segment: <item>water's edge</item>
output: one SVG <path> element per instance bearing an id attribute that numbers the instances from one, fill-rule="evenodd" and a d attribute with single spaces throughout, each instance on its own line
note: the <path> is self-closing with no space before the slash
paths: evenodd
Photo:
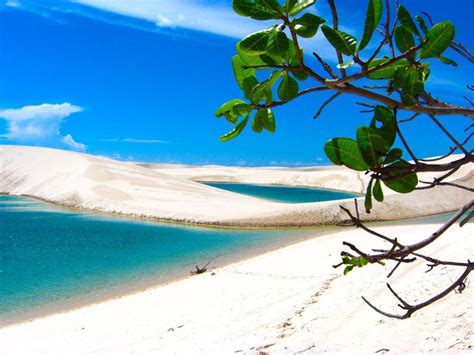
<path id="1" fill-rule="evenodd" d="M 129 295 L 164 286 L 190 277 L 189 270 L 181 270 L 178 272 L 171 272 L 158 280 L 155 278 L 151 278 L 129 285 L 122 284 L 112 291 L 99 294 L 81 294 L 77 297 L 73 297 L 50 306 L 41 307 L 31 311 L 27 311 L 19 315 L 5 321 L 0 318 L 0 328 L 11 326 L 15 324 L 26 322 L 60 313 L 68 312 L 77 309 L 94 304 L 105 302 L 110 300 L 125 297 Z M 205 275 L 211 276 L 212 270 L 276 250 L 314 238 L 334 233 L 343 230 L 347 230 L 347 227 L 329 226 L 320 226 L 318 227 L 284 228 L 257 228 L 263 231 L 274 229 L 278 229 L 291 233 L 292 230 L 305 231 L 304 235 L 300 233 L 291 237 L 275 241 L 265 246 L 253 246 L 240 252 L 232 251 L 230 255 L 223 255 L 208 267 L 208 271 Z M 371 223 L 370 225 L 394 225 L 418 223 L 438 223 L 442 221 L 438 219 L 448 219 L 449 213 L 445 214 L 398 221 L 376 222 Z M 124 221 L 131 220 L 137 220 L 145 222 L 151 219 L 145 219 L 129 218 L 128 216 L 113 214 L 112 218 Z M 110 214 L 106 213 L 100 213 L 100 215 L 110 218 Z M 201 266 L 207 263 L 208 260 L 202 260 Z M 221 227 L 211 226 L 211 228 L 224 229 Z M 74 211 L 78 209 L 65 209 Z M 51 204 L 57 207 L 57 204 Z M 168 222 L 168 224 L 177 224 Z M 256 228 L 247 228 L 251 230 Z M 87 210 L 89 214 L 92 212 Z"/>
<path id="2" fill-rule="evenodd" d="M 108 294 L 99 296 L 89 295 L 84 297 L 80 300 L 76 300 L 72 302 L 65 301 L 53 306 L 45 307 L 39 310 L 28 311 L 12 319 L 6 321 L 0 320 L 0 329 L 23 323 L 30 322 L 34 320 L 72 311 L 89 306 L 106 302 L 151 290 L 171 284 L 193 277 L 198 277 L 202 275 L 211 275 L 215 270 L 268 253 L 293 245 L 312 239 L 335 233 L 345 227 L 333 226 L 325 226 L 323 231 L 314 231 L 310 234 L 305 236 L 301 236 L 285 241 L 281 241 L 269 246 L 254 248 L 244 253 L 240 253 L 227 256 L 218 261 L 213 261 L 207 268 L 207 272 L 197 276 L 191 275 L 191 270 L 168 275 L 158 281 L 156 279 L 147 281 L 132 285 L 123 285 L 117 290 Z M 200 268 L 210 260 L 203 260 Z"/>

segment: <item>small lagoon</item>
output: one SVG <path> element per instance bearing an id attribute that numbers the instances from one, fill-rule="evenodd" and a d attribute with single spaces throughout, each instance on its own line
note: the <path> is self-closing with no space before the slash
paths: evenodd
<path id="1" fill-rule="evenodd" d="M 313 188 L 303 187 L 295 187 L 272 185 L 263 185 L 236 183 L 208 182 L 202 182 L 206 185 L 237 193 L 278 202 L 287 203 L 305 203 L 318 202 L 351 198 L 356 197 L 356 195 L 351 193 Z"/>

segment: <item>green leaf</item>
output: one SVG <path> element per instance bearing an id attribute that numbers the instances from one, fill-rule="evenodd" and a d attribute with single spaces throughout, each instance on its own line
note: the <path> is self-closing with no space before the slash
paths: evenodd
<path id="1" fill-rule="evenodd" d="M 362 267 L 368 264 L 368 260 L 366 258 L 362 257 L 357 257 L 349 258 L 348 256 L 344 256 L 342 257 L 343 261 L 343 265 L 347 265 L 344 270 L 344 275 L 345 275 L 351 271 L 352 271 L 354 267 Z"/>
<path id="2" fill-rule="evenodd" d="M 240 41 L 239 47 L 241 51 L 247 54 L 254 55 L 259 55 L 267 52 L 267 46 L 269 38 L 272 37 L 273 29 L 265 29 L 267 30 L 260 31 L 249 35 Z"/>
<path id="3" fill-rule="evenodd" d="M 268 39 L 267 46 L 267 50 L 269 54 L 278 56 L 283 57 L 287 54 L 289 47 L 289 42 L 287 37 L 285 33 L 281 31 L 274 29 Z"/>
<path id="4" fill-rule="evenodd" d="M 356 141 L 348 138 L 333 138 L 326 143 L 324 149 L 326 155 L 334 164 L 339 165 L 344 165 L 351 169 L 359 171 L 365 171 L 369 169 L 369 167 L 364 160 L 358 146 Z"/>
<path id="5" fill-rule="evenodd" d="M 242 60 L 241 57 L 237 55 L 236 55 L 232 57 L 232 65 L 234 73 L 235 78 L 240 88 L 243 88 L 243 83 L 246 78 L 251 77 L 255 77 L 256 73 L 256 69 L 246 69 L 242 68 L 246 65 Z"/>
<path id="6" fill-rule="evenodd" d="M 290 14 L 288 13 L 293 9 L 297 2 L 297 0 L 287 0 L 284 6 L 283 7 L 285 11 L 286 14 Z"/>
<path id="7" fill-rule="evenodd" d="M 405 59 L 402 59 L 395 62 L 373 72 L 366 76 L 370 79 L 377 80 L 390 79 L 394 76 L 396 71 L 401 68 L 405 68 L 411 64 Z M 390 60 L 387 58 L 382 58 L 380 59 L 376 59 L 370 62 L 368 66 L 369 70 Z"/>
<path id="8" fill-rule="evenodd" d="M 383 106 L 376 106 L 373 119 L 371 121 L 370 128 L 374 129 L 378 135 L 380 135 L 385 141 L 389 149 L 393 144 L 396 137 L 396 121 L 394 116 L 391 110 Z"/>
<path id="9" fill-rule="evenodd" d="M 362 257 L 354 257 L 342 256 L 343 264 L 348 265 L 360 267 L 362 267 L 368 264 L 368 260 L 366 258 Z"/>
<path id="10" fill-rule="evenodd" d="M 397 192 L 402 193 L 408 193 L 413 191 L 416 187 L 418 183 L 418 179 L 416 173 L 405 172 L 395 173 L 389 173 L 390 180 L 383 180 L 383 183 L 389 188 Z M 388 166 L 389 167 L 409 167 L 411 166 L 407 161 L 400 160 Z"/>
<path id="11" fill-rule="evenodd" d="M 367 213 L 370 213 L 370 211 L 372 208 L 372 187 L 373 179 L 371 179 L 368 185 L 366 192 L 364 204 L 365 209 Z"/>
<path id="12" fill-rule="evenodd" d="M 274 133 L 276 129 L 276 125 L 274 116 L 273 112 L 269 109 L 266 109 L 267 113 L 265 117 L 264 115 L 263 127 L 268 131 L 272 133 Z"/>
<path id="13" fill-rule="evenodd" d="M 379 202 L 383 202 L 384 198 L 384 196 L 380 181 L 381 180 L 377 179 L 373 187 L 373 195 L 375 199 Z"/>
<path id="14" fill-rule="evenodd" d="M 236 137 L 241 133 L 247 124 L 248 120 L 249 120 L 249 116 L 248 116 L 243 120 L 233 129 L 224 135 L 219 138 L 222 142 L 225 142 L 235 138 Z"/>
<path id="15" fill-rule="evenodd" d="M 252 106 L 239 99 L 235 99 L 227 102 L 222 105 L 215 113 L 216 117 L 224 117 L 229 123 L 236 124 L 240 116 L 245 116 L 253 110 Z"/>
<path id="16" fill-rule="evenodd" d="M 289 16 L 294 16 L 301 12 L 302 11 L 316 3 L 316 0 L 299 0 L 292 8 L 288 13 Z"/>
<path id="17" fill-rule="evenodd" d="M 351 271 L 353 270 L 354 266 L 350 265 L 349 265 L 345 267 L 343 274 L 346 275 Z"/>
<path id="18" fill-rule="evenodd" d="M 393 84 L 394 86 L 402 89 L 402 100 L 405 105 L 410 106 L 414 105 L 416 97 L 424 91 L 424 69 L 421 67 L 411 67 L 406 70 L 401 70 L 397 71 Z"/>
<path id="19" fill-rule="evenodd" d="M 216 110 L 215 115 L 216 117 L 220 117 L 224 116 L 225 113 L 231 112 L 234 106 L 234 105 L 245 104 L 246 104 L 246 102 L 240 99 L 234 99 L 228 101 L 223 104 Z"/>
<path id="20" fill-rule="evenodd" d="M 325 36 L 330 43 L 335 48 L 340 52 L 346 55 L 351 55 L 355 54 L 357 42 L 355 38 L 351 35 L 344 32 L 334 30 L 331 26 L 323 25 L 322 30 Z"/>
<path id="21" fill-rule="evenodd" d="M 259 54 L 250 54 L 245 51 L 241 49 L 240 43 L 239 41 L 236 45 L 237 54 L 238 54 L 242 61 L 245 65 L 250 66 L 264 65 L 265 64 L 261 59 Z"/>
<path id="22" fill-rule="evenodd" d="M 456 67 L 458 66 L 457 62 L 456 62 L 453 60 L 452 59 L 441 56 L 436 57 L 443 63 L 446 64 L 451 65 Z"/>
<path id="23" fill-rule="evenodd" d="M 242 83 L 242 89 L 244 93 L 245 98 L 249 100 L 253 99 L 252 98 L 252 94 L 253 90 L 259 83 L 256 77 L 252 76 L 244 79 Z"/>
<path id="24" fill-rule="evenodd" d="M 363 36 L 360 42 L 358 50 L 359 51 L 363 50 L 369 43 L 380 21 L 382 14 L 383 9 L 382 0 L 369 0 L 367 9 Z"/>
<path id="25" fill-rule="evenodd" d="M 283 11 L 277 0 L 233 0 L 233 8 L 236 13 L 242 16 L 250 17 L 257 20 L 262 20 L 277 19 L 282 15 Z"/>
<path id="26" fill-rule="evenodd" d="M 305 80 L 308 78 L 308 74 L 304 71 L 300 69 L 293 69 L 292 68 L 291 73 L 296 79 L 304 81 Z"/>
<path id="27" fill-rule="evenodd" d="M 363 257 L 359 257 L 358 260 L 359 261 L 358 264 L 359 267 L 362 267 L 368 264 L 368 260 L 367 259 Z"/>
<path id="28" fill-rule="evenodd" d="M 380 161 L 382 156 L 388 151 L 389 147 L 387 143 L 383 137 L 379 135 L 376 130 L 365 126 L 360 126 L 357 130 L 356 137 L 357 135 L 357 143 L 360 151 L 363 157 L 365 162 L 371 167 L 379 167 L 381 162 Z"/>
<path id="29" fill-rule="evenodd" d="M 256 133 L 260 133 L 263 129 L 263 123 L 261 111 L 260 109 L 255 115 L 252 122 L 252 130 Z"/>
<path id="30" fill-rule="evenodd" d="M 409 31 L 414 34 L 420 37 L 420 35 L 415 23 L 412 18 L 409 12 L 401 5 L 399 5 L 397 10 L 398 18 L 403 27 L 404 27 Z"/>
<path id="31" fill-rule="evenodd" d="M 278 94 L 281 100 L 284 101 L 289 101 L 296 97 L 297 93 L 298 95 L 299 87 L 298 82 L 294 79 L 288 75 L 284 75 L 282 79 L 278 88 Z"/>
<path id="32" fill-rule="evenodd" d="M 427 34 L 428 30 L 427 26 L 423 18 L 419 16 L 416 16 L 416 20 L 418 23 L 420 27 L 425 35 Z"/>
<path id="33" fill-rule="evenodd" d="M 299 65 L 297 54 L 297 52 L 293 41 L 291 40 L 289 40 L 290 43 L 288 53 L 286 58 L 289 65 L 294 67 Z M 304 56 L 304 52 L 302 48 L 299 49 L 302 59 Z"/>
<path id="34" fill-rule="evenodd" d="M 400 52 L 403 53 L 409 50 L 410 48 L 415 47 L 415 42 L 412 33 L 405 27 L 401 26 L 397 26 L 395 29 L 395 34 L 394 32 L 395 40 L 396 44 Z"/>
<path id="35" fill-rule="evenodd" d="M 246 103 L 238 103 L 232 106 L 232 114 L 236 116 L 237 117 L 245 116 L 249 114 L 253 110 L 253 106 Z"/>
<path id="36" fill-rule="evenodd" d="M 275 66 L 283 64 L 283 62 L 282 58 L 274 57 L 268 54 L 261 54 L 259 57 L 264 63 L 270 66 Z"/>
<path id="37" fill-rule="evenodd" d="M 401 149 L 397 148 L 395 148 L 391 150 L 386 154 L 386 157 L 383 163 L 385 165 L 392 163 L 401 159 L 403 153 Z"/>
<path id="38" fill-rule="evenodd" d="M 439 56 L 448 48 L 452 41 L 454 37 L 455 33 L 455 29 L 451 22 L 447 21 L 437 24 L 430 29 L 425 38 L 429 41 L 420 49 L 420 58 L 430 58 Z"/>
<path id="39" fill-rule="evenodd" d="M 301 18 L 293 20 L 292 24 L 296 33 L 300 36 L 306 38 L 310 38 L 314 36 L 317 32 L 320 25 L 326 22 L 324 18 L 309 13 L 305 13 Z"/>
<path id="40" fill-rule="evenodd" d="M 274 117 L 273 112 L 269 109 L 260 109 L 256 113 L 252 122 L 252 128 L 256 133 L 260 133 L 263 129 L 265 129 L 270 132 L 273 133 L 275 132 L 276 126 Z"/>
<path id="41" fill-rule="evenodd" d="M 259 101 L 264 99 L 267 103 L 271 103 L 273 99 L 272 88 L 275 83 L 281 75 L 282 72 L 278 71 L 274 71 L 271 75 L 269 79 L 262 82 L 254 87 L 250 95 L 251 97 L 251 102 L 258 103 Z"/>

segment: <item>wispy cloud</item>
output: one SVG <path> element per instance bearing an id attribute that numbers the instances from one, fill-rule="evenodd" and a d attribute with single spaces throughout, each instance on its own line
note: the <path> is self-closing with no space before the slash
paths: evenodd
<path id="1" fill-rule="evenodd" d="M 62 138 L 62 142 L 66 145 L 72 149 L 76 151 L 82 151 L 82 152 L 86 150 L 86 146 L 84 144 L 76 142 L 70 134 L 68 134 Z"/>
<path id="2" fill-rule="evenodd" d="M 249 34 L 273 25 L 275 21 L 257 21 L 237 15 L 233 10 L 230 1 L 176 0 L 122 0 L 118 1 L 102 0 L 74 0 L 66 2 L 52 2 L 40 0 L 10 0 L 12 7 L 31 12 L 59 23 L 67 23 L 67 15 L 72 14 L 93 19 L 97 21 L 175 36 L 187 36 L 186 32 L 178 30 L 191 30 L 209 33 L 239 39 Z M 309 40 L 300 39 L 309 55 L 314 50 L 333 61 L 333 51 L 321 34 Z"/>
<path id="3" fill-rule="evenodd" d="M 12 7 L 19 7 L 20 5 L 19 1 L 11 0 L 9 0 L 5 2 L 5 6 Z"/>
<path id="4" fill-rule="evenodd" d="M 154 23 L 159 27 L 171 27 L 188 29 L 207 32 L 232 37 L 240 37 L 262 28 L 262 24 L 255 21 L 237 16 L 233 11 L 229 3 L 207 3 L 197 0 L 136 0 L 132 1 L 88 0 L 77 0 L 76 3 L 117 14 L 146 20 Z"/>
<path id="5" fill-rule="evenodd" d="M 22 108 L 11 108 L 0 110 L 0 119 L 4 119 L 7 123 L 7 133 L 2 136 L 12 142 L 42 145 L 66 147 L 78 151 L 85 151 L 86 147 L 82 144 L 75 141 L 71 135 L 62 136 L 60 132 L 60 127 L 64 119 L 74 113 L 84 110 L 80 107 L 69 103 L 55 104 L 44 103 L 40 105 L 23 106 Z"/>
<path id="6" fill-rule="evenodd" d="M 165 144 L 170 143 L 170 142 L 162 140 L 152 139 L 147 139 L 127 138 L 113 138 L 109 139 L 102 139 L 99 141 L 106 142 L 111 142 L 128 143 L 149 144 Z"/>
<path id="7" fill-rule="evenodd" d="M 142 20 L 153 23 L 159 28 L 179 28 L 200 31 L 240 39 L 251 33 L 273 25 L 275 21 L 257 21 L 237 15 L 233 10 L 229 2 L 204 2 L 200 0 L 124 0 L 120 1 L 100 0 L 75 0 L 80 4 L 107 12 Z M 316 50 L 322 54 L 332 56 L 333 50 L 319 33 L 315 38 L 308 40 L 301 39 L 309 53 Z"/>

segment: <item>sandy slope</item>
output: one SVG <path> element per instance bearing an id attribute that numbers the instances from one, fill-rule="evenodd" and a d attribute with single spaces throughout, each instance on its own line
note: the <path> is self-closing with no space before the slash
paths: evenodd
<path id="1" fill-rule="evenodd" d="M 374 312 L 364 304 L 359 296 L 363 295 L 386 310 L 397 312 L 396 302 L 389 294 L 385 286 L 385 276 L 392 265 L 383 266 L 375 265 L 353 271 L 349 276 L 342 276 L 342 269 L 334 270 L 331 265 L 338 262 L 342 240 L 349 240 L 361 246 L 377 246 L 377 242 L 361 231 L 343 229 L 343 232 L 310 240 L 216 270 L 214 275 L 207 273 L 136 294 L 94 305 L 74 311 L 0 329 L 0 354 L 140 354 L 149 353 L 172 354 L 210 354 L 257 353 L 261 350 L 273 353 L 293 353 L 309 348 L 309 352 L 335 351 L 373 353 L 381 349 L 390 349 L 390 353 L 423 352 L 429 351 L 458 353 L 462 350 L 472 350 L 474 335 L 474 318 L 473 289 L 471 283 L 462 294 L 453 293 L 430 308 L 415 314 L 411 319 L 400 321 L 386 318 Z M 403 265 L 389 281 L 409 302 L 421 302 L 446 286 L 462 272 L 446 267 L 439 267 L 425 275 L 426 266 L 420 265 L 419 271 Z M 461 229 L 456 226 L 431 246 L 432 254 L 444 259 L 466 260 L 474 251 L 472 238 L 474 227 L 470 224 Z M 434 225 L 415 225 L 411 226 L 381 227 L 379 231 L 400 237 L 401 241 L 419 239 L 433 232 L 438 227 Z M 458 244 L 465 245 L 463 249 L 456 248 Z"/>
<path id="2" fill-rule="evenodd" d="M 232 193 L 200 184 L 191 180 L 204 179 L 223 180 L 226 175 L 227 180 L 262 183 L 294 184 L 324 187 L 359 192 L 363 190 L 364 176 L 339 167 L 329 167 L 305 169 L 235 168 L 216 167 L 156 166 L 146 167 L 83 154 L 45 148 L 14 146 L 0 146 L 0 192 L 18 195 L 27 195 L 68 206 L 182 222 L 236 226 L 294 226 L 338 223 L 347 218 L 339 207 L 341 201 L 303 204 L 282 204 Z M 386 202 L 377 205 L 372 215 L 361 214 L 364 219 L 396 219 L 450 211 L 458 208 L 469 200 L 470 196 L 463 191 L 452 187 L 439 187 L 431 190 L 414 192 L 406 196 L 387 191 Z M 474 176 L 471 167 L 467 166 L 456 173 L 450 179 L 473 186 Z M 354 202 L 346 200 L 345 205 L 352 207 Z M 430 175 L 423 178 L 430 179 Z"/>
<path id="3" fill-rule="evenodd" d="M 385 288 L 385 276 L 392 265 L 367 267 L 344 277 L 341 270 L 334 270 L 331 265 L 338 262 L 342 240 L 352 241 L 363 248 L 376 247 L 378 242 L 360 230 L 344 229 L 338 233 L 306 241 L 216 270 L 214 275 L 208 273 L 110 301 L 0 329 L 0 354 L 69 354 L 216 353 L 221 354 L 270 352 L 281 353 L 337 351 L 373 353 L 381 349 L 390 349 L 390 353 L 419 351 L 456 352 L 472 350 L 474 333 L 473 287 L 468 287 L 461 295 L 453 293 L 430 308 L 405 321 L 387 319 L 370 310 L 360 299 L 361 294 L 390 311 L 397 311 L 396 303 Z M 294 205 L 279 204 L 239 195 L 208 187 L 192 181 L 204 179 L 251 182 L 307 185 L 361 191 L 362 176 L 337 168 L 282 169 L 168 166 L 140 166 L 87 155 L 41 148 L 0 146 L 0 192 L 34 196 L 70 206 L 181 221 L 230 225 L 252 225 L 313 224 L 335 222 L 343 218 L 335 202 Z M 441 187 L 434 190 L 421 191 L 405 196 L 389 194 L 386 203 L 378 205 L 371 218 L 403 218 L 455 209 L 473 196 L 455 189 Z M 424 266 L 417 270 L 403 266 L 390 281 L 409 302 L 419 302 L 448 285 L 461 271 L 446 267 L 438 267 L 427 275 Z M 433 255 L 443 259 L 467 260 L 473 253 L 473 223 L 461 229 L 457 225 L 430 247 Z M 401 241 L 421 239 L 438 228 L 434 225 L 407 225 L 394 227 L 381 227 L 379 231 L 398 237 Z M 452 179 L 473 186 L 473 174 L 470 166 L 453 175 Z"/>

